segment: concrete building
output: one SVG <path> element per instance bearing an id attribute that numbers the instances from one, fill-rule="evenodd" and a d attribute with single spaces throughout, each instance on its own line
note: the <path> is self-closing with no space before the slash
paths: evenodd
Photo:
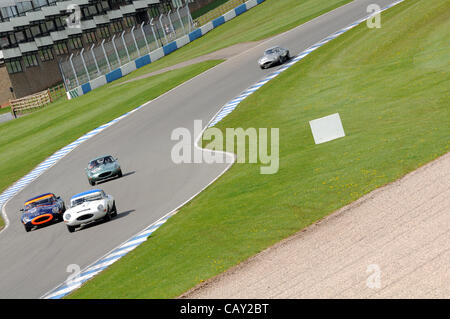
<path id="1" fill-rule="evenodd" d="M 67 1 L 45 0 L 1 0 L 0 8 L 0 105 L 5 103 L 11 98 L 18 98 L 38 92 L 63 82 L 59 67 L 58 60 L 101 41 L 141 23 L 186 3 L 186 0 L 75 0 Z"/>

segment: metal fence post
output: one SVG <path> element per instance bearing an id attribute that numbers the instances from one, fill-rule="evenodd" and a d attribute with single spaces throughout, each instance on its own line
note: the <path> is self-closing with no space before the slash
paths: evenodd
<path id="1" fill-rule="evenodd" d="M 69 60 L 74 74 L 77 84 L 77 86 L 81 86 L 80 85 L 76 72 L 76 71 L 74 67 L 72 59 L 73 57 L 73 52 L 70 56 Z"/>
<path id="2" fill-rule="evenodd" d="M 111 43 L 112 42 L 115 53 L 118 60 L 119 66 L 122 66 L 122 63 L 115 44 L 115 39 L 116 35 L 114 34 L 113 38 L 111 39 Z"/>
<path id="3" fill-rule="evenodd" d="M 131 62 L 131 61 L 127 45 L 126 44 L 124 37 L 124 35 L 126 31 L 123 31 L 121 37 L 126 51 L 128 58 L 129 62 Z"/>
<path id="4" fill-rule="evenodd" d="M 97 61 L 97 59 L 96 58 L 93 50 L 95 46 L 95 44 L 93 44 L 90 49 L 97 71 L 97 74 L 101 74 Z"/>
<path id="5" fill-rule="evenodd" d="M 174 34 L 175 32 L 175 39 L 176 37 L 175 29 L 174 29 L 172 21 L 170 16 L 171 12 L 171 10 L 169 10 L 168 14 L 167 14 L 169 22 L 171 28 L 170 30 L 170 34 L 169 38 L 173 38 L 172 37 Z"/>
<path id="6" fill-rule="evenodd" d="M 146 46 L 148 53 L 150 53 L 150 50 L 148 42 L 146 38 L 146 37 L 145 33 L 143 29 L 144 25 L 144 22 L 142 23 L 140 28 L 143 35 Z"/>
<path id="7" fill-rule="evenodd" d="M 151 31 L 152 29 L 153 36 L 155 40 L 157 48 L 161 47 L 160 46 L 160 45 L 156 36 L 155 32 L 153 28 L 153 22 L 152 22 L 154 18 L 153 17 L 150 21 Z"/>
<path id="8" fill-rule="evenodd" d="M 182 20 L 179 10 L 180 10 L 180 7 L 177 8 L 177 13 L 180 23 L 182 27 L 183 33 L 184 36 L 186 33 L 183 21 Z"/>
<path id="9" fill-rule="evenodd" d="M 60 71 L 63 81 L 63 82 L 66 92 L 70 91 L 69 90 L 67 83 L 66 83 L 67 81 L 64 74 L 61 64 L 61 60 L 59 58 L 58 63 L 59 71 Z"/>
<path id="10" fill-rule="evenodd" d="M 193 22 L 192 17 L 190 13 L 189 6 L 190 5 L 186 4 L 187 14 L 189 25 L 189 32 L 193 31 L 192 30 L 192 28 Z"/>
<path id="11" fill-rule="evenodd" d="M 161 14 L 159 20 L 165 39 L 167 45 L 168 41 L 166 33 L 164 27 L 162 23 L 162 20 L 163 14 Z"/>
<path id="12" fill-rule="evenodd" d="M 106 53 L 104 46 L 105 39 L 103 39 L 103 41 L 101 43 L 102 48 L 105 58 L 107 62 L 108 67 L 110 72 L 112 71 L 111 66 Z"/>
<path id="13" fill-rule="evenodd" d="M 88 81 L 92 81 L 91 80 L 88 70 L 83 54 L 85 49 L 83 48 L 80 53 L 80 54 L 84 68 L 88 78 Z"/>
<path id="14" fill-rule="evenodd" d="M 139 56 L 142 56 L 139 49 L 135 36 L 134 32 L 135 28 L 135 26 L 133 26 L 131 30 L 132 38 L 133 36 L 134 43 L 136 47 L 137 52 Z"/>

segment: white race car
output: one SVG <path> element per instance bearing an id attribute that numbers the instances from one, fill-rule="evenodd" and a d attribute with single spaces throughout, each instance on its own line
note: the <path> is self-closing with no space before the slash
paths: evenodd
<path id="1" fill-rule="evenodd" d="M 104 190 L 95 189 L 78 194 L 73 196 L 70 201 L 70 208 L 66 210 L 63 216 L 64 222 L 67 226 L 69 232 L 74 232 L 76 228 L 91 222 L 102 219 L 108 222 L 113 217 L 117 215 L 117 211 L 114 198 L 110 195 L 105 194 Z"/>

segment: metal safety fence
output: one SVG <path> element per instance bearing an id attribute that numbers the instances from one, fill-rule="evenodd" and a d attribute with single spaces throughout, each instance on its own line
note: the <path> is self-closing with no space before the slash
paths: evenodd
<path id="1" fill-rule="evenodd" d="M 67 91 L 75 88 L 96 78 L 111 72 L 121 66 L 155 50 L 187 34 L 193 30 L 193 22 L 189 11 L 189 7 L 186 5 L 159 16 L 160 17 L 151 18 L 149 22 L 134 26 L 128 31 L 124 31 L 120 34 L 113 35 L 108 41 L 105 38 L 100 44 L 93 44 L 89 49 L 83 48 L 75 54 L 72 54 L 59 62 L 60 69 Z"/>

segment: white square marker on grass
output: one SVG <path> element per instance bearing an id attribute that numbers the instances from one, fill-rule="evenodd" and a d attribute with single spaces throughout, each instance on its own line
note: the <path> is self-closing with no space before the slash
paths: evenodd
<path id="1" fill-rule="evenodd" d="M 315 144 L 318 144 L 330 141 L 345 136 L 345 134 L 339 114 L 336 113 L 334 114 L 310 121 L 310 125 L 312 133 L 314 138 Z"/>

